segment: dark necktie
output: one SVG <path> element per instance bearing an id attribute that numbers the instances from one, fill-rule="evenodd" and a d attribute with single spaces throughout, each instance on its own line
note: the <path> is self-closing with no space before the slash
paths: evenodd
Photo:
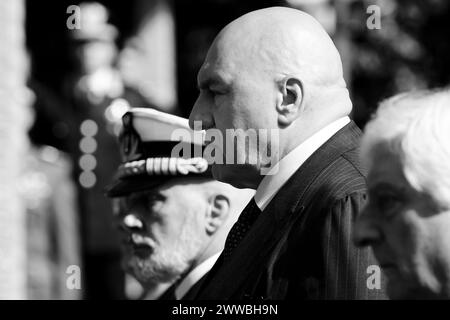
<path id="1" fill-rule="evenodd" d="M 237 247 L 258 217 L 261 212 L 259 208 L 256 203 L 254 198 L 252 198 L 240 215 L 237 221 L 233 226 L 230 231 L 227 237 L 222 255 L 224 261 L 228 260 L 235 248 Z"/>

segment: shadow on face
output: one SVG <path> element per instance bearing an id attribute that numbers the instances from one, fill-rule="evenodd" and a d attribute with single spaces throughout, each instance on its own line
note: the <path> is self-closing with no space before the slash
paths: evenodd
<path id="1" fill-rule="evenodd" d="M 120 199 L 118 221 L 122 236 L 123 252 L 123 264 L 125 269 L 132 274 L 143 284 L 157 281 L 166 282 L 175 279 L 188 270 L 190 266 L 202 250 L 208 240 L 205 229 L 204 213 L 208 204 L 207 200 L 204 196 L 195 186 L 193 181 L 173 179 L 174 180 L 147 191 L 134 193 Z"/>

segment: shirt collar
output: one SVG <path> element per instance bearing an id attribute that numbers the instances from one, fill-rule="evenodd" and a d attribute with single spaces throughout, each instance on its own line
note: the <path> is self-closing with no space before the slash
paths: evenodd
<path id="1" fill-rule="evenodd" d="M 347 115 L 331 123 L 317 132 L 291 151 L 276 164 L 262 180 L 257 189 L 254 198 L 259 208 L 263 211 L 271 200 L 284 184 L 301 166 L 308 158 L 338 131 L 350 122 L 350 118 Z"/>
<path id="2" fill-rule="evenodd" d="M 198 265 L 191 271 L 187 274 L 177 287 L 175 290 L 175 296 L 177 300 L 180 300 L 205 274 L 209 272 L 220 256 L 221 252 L 218 252 Z"/>

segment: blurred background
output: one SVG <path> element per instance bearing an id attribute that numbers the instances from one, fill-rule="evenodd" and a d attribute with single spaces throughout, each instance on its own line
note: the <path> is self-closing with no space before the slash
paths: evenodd
<path id="1" fill-rule="evenodd" d="M 445 0 L 215 0 L 154 0 L 105 1 L 77 3 L 71 0 L 48 1 L 2 0 L 0 6 L 0 299 L 133 299 L 139 295 L 137 284 L 123 274 L 120 267 L 120 253 L 111 202 L 103 196 L 103 189 L 111 180 L 120 159 L 116 136 L 120 130 L 120 118 L 130 107 L 149 107 L 187 117 L 197 96 L 196 76 L 209 46 L 222 27 L 239 16 L 253 10 L 270 6 L 288 6 L 301 9 L 315 16 L 331 35 L 341 53 L 347 82 L 354 105 L 353 118 L 362 129 L 380 100 L 401 91 L 447 85 L 450 81 L 450 3 Z"/>

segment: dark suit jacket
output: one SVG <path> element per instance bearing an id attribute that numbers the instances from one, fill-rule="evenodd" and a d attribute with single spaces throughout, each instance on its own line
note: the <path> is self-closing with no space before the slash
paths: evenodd
<path id="1" fill-rule="evenodd" d="M 368 289 L 367 281 L 371 274 L 367 273 L 368 266 L 377 264 L 369 249 L 356 249 L 351 240 L 353 223 L 366 198 L 366 186 L 365 173 L 358 160 L 358 145 L 361 132 L 352 121 L 339 131 L 315 152 L 294 174 L 279 191 L 265 209 L 227 262 L 223 263 L 220 257 L 195 299 L 238 299 L 242 300 L 267 299 L 380 299 L 385 297 L 383 281 L 380 289 Z"/>

